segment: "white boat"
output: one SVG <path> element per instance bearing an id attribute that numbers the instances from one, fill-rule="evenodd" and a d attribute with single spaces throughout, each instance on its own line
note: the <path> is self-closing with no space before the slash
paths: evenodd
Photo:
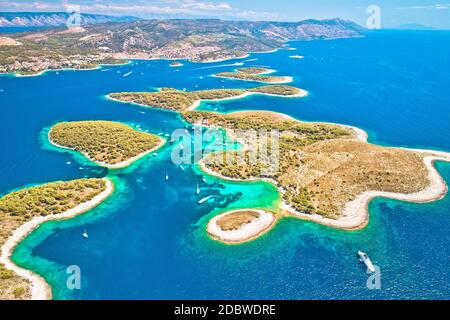
<path id="1" fill-rule="evenodd" d="M 184 172 L 185 168 L 181 165 L 179 166 L 181 170 L 182 169 Z"/>
<path id="2" fill-rule="evenodd" d="M 169 180 L 169 177 L 167 171 L 166 174 L 165 179 L 168 180 Z"/>
<path id="3" fill-rule="evenodd" d="M 69 165 L 72 163 L 69 161 L 67 161 L 66 164 Z"/>
<path id="4" fill-rule="evenodd" d="M 88 235 L 86 231 L 85 229 L 82 235 L 84 239 L 88 239 L 89 236 Z"/>
<path id="5" fill-rule="evenodd" d="M 304 57 L 305 56 L 297 55 L 294 55 L 290 56 L 290 58 L 297 59 L 303 59 Z"/>
<path id="6" fill-rule="evenodd" d="M 199 204 L 201 204 L 207 201 L 213 197 L 212 195 L 205 197 L 198 201 Z"/>
<path id="7" fill-rule="evenodd" d="M 126 77 L 132 74 L 134 72 L 132 71 L 129 72 L 123 75 L 123 77 Z"/>
<path id="8" fill-rule="evenodd" d="M 207 182 L 205 178 L 203 177 L 202 176 L 202 181 L 206 183 Z"/>
<path id="9" fill-rule="evenodd" d="M 197 182 L 196 194 L 198 195 L 200 192 L 200 188 L 198 183 Z"/>
<path id="10" fill-rule="evenodd" d="M 360 261 L 364 263 L 369 271 L 373 273 L 375 272 L 375 268 L 371 261 L 369 257 L 365 252 L 359 251 L 358 250 L 358 254 L 360 258 Z"/>

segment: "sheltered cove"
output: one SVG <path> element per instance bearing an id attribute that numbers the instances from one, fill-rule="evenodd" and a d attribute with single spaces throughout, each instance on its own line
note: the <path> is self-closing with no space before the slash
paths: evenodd
<path id="1" fill-rule="evenodd" d="M 31 287 L 24 290 L 32 300 L 44 300 L 52 298 L 51 288 L 42 277 L 29 270 L 24 269 L 18 266 L 11 260 L 11 256 L 17 244 L 41 224 L 47 221 L 69 219 L 75 216 L 83 213 L 97 206 L 113 193 L 114 186 L 111 180 L 105 178 L 101 179 L 90 178 L 92 179 L 82 179 L 65 182 L 55 182 L 19 190 L 6 195 L 0 198 L 0 213 L 11 222 L 2 227 L 2 233 L 10 234 L 8 238 L 0 238 L 1 247 L 0 264 L 15 273 L 12 277 L 20 276 L 28 282 L 24 282 L 21 278 L 14 280 L 24 286 L 31 285 Z M 48 208 L 39 208 L 32 194 L 44 196 L 48 194 L 50 190 L 59 190 L 69 190 L 65 195 L 65 201 L 70 201 L 69 205 L 60 205 L 53 211 L 47 214 L 43 212 Z M 21 198 L 22 203 L 26 208 L 16 208 L 13 203 L 17 197 Z M 37 211 L 34 215 L 30 215 L 28 207 L 33 208 Z M 78 186 L 80 190 L 76 193 L 72 185 Z M 24 218 L 24 222 L 18 220 L 14 217 Z M 80 199 L 74 197 L 78 192 Z M 22 217 L 26 211 L 25 217 Z"/>

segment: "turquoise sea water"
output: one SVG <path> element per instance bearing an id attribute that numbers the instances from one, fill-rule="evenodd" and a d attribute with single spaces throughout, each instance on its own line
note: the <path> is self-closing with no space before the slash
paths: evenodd
<path id="1" fill-rule="evenodd" d="M 279 200 L 275 189 L 268 183 L 231 183 L 202 175 L 195 166 L 187 166 L 182 170 L 170 161 L 171 146 L 165 147 L 156 158 L 148 157 L 123 170 L 113 171 L 98 167 L 69 152 L 52 150 L 45 141 L 45 129 L 58 121 L 93 119 L 115 120 L 137 125 L 154 132 L 168 133 L 185 126 L 176 114 L 108 101 L 104 97 L 108 92 L 149 90 L 160 87 L 195 89 L 252 87 L 259 84 L 213 78 L 211 74 L 236 68 L 229 65 L 240 61 L 246 66 L 265 66 L 279 70 L 279 75 L 294 75 L 294 84 L 309 91 L 311 96 L 303 99 L 286 99 L 257 96 L 223 103 L 203 103 L 202 108 L 228 112 L 237 110 L 262 109 L 283 112 L 303 120 L 336 122 L 360 127 L 370 132 L 370 141 L 378 144 L 450 150 L 450 94 L 448 90 L 450 65 L 450 32 L 378 32 L 364 38 L 290 43 L 297 51 L 282 50 L 267 54 L 252 54 L 249 58 L 210 64 L 187 63 L 179 69 L 169 67 L 167 61 L 136 61 L 132 64 L 89 71 L 50 72 L 40 77 L 15 78 L 6 76 L 0 77 L 0 114 L 3 121 L 0 127 L 0 192 L 4 193 L 24 185 L 85 177 L 112 177 L 116 186 L 115 194 L 94 210 L 70 220 L 49 222 L 42 225 L 18 246 L 13 256 L 15 262 L 40 274 L 51 284 L 56 299 L 97 299 L 104 298 L 147 299 L 236 299 L 334 299 L 449 298 L 450 197 L 428 204 L 413 204 L 376 198 L 370 205 L 370 224 L 361 231 L 346 232 L 291 218 L 280 221 L 271 232 L 251 243 L 229 246 L 211 240 L 204 230 L 210 217 L 224 210 L 242 207 L 274 208 Z M 366 251 L 381 270 L 381 290 L 369 290 L 366 286 L 367 274 L 355 255 L 359 249 Z M 82 290 L 68 290 L 66 268 L 70 265 L 80 265 L 82 276 Z M 445 180 L 450 182 L 450 164 L 436 163 Z M 215 195 L 214 200 L 199 206 L 197 200 L 205 195 Z M 305 60 L 289 59 L 294 54 L 305 55 Z M 83 241 L 80 234 L 86 229 L 90 240 Z M 203 189 L 199 197 L 195 193 L 197 181 Z M 164 178 L 166 171 L 170 177 L 167 183 Z"/>

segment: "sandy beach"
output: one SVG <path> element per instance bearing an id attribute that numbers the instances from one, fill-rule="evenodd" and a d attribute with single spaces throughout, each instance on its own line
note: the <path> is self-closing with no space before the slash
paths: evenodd
<path id="1" fill-rule="evenodd" d="M 272 213 L 260 210 L 246 210 L 238 209 L 240 210 L 229 211 L 214 217 L 208 223 L 206 230 L 213 238 L 222 242 L 230 244 L 237 244 L 252 240 L 269 231 L 274 224 L 276 219 Z M 222 230 L 217 224 L 217 221 L 224 216 L 241 211 L 253 211 L 259 213 L 259 217 L 250 222 L 239 227 L 238 229 L 226 231 Z"/>
<path id="2" fill-rule="evenodd" d="M 108 164 L 104 162 L 97 161 L 89 157 L 86 153 L 64 146 L 62 146 L 56 143 L 50 139 L 50 136 L 51 128 L 48 133 L 48 141 L 54 146 L 60 148 L 77 152 L 83 154 L 86 158 L 100 166 L 106 167 L 110 169 L 121 169 L 127 167 L 133 163 L 134 162 L 157 150 L 163 146 L 166 142 L 166 140 L 158 136 L 159 140 L 160 140 L 158 144 L 153 148 L 149 150 L 139 154 L 134 157 L 130 158 L 127 160 L 114 164 Z"/>
<path id="3" fill-rule="evenodd" d="M 106 184 L 106 189 L 101 193 L 90 200 L 60 214 L 49 216 L 43 216 L 37 217 L 27 222 L 14 231 L 12 235 L 8 239 L 1 248 L 0 263 L 4 264 L 6 268 L 11 270 L 30 281 L 32 288 L 32 300 L 47 300 L 52 299 L 52 295 L 51 288 L 43 278 L 29 270 L 24 269 L 18 266 L 11 260 L 11 256 L 17 244 L 42 223 L 51 220 L 61 220 L 68 219 L 85 212 L 97 206 L 113 193 L 114 187 L 112 181 L 104 177 Z"/>

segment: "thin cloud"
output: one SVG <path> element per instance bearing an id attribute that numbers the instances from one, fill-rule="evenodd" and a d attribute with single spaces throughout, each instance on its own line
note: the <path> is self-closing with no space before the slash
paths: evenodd
<path id="1" fill-rule="evenodd" d="M 417 6 L 399 7 L 393 9 L 400 10 L 409 10 L 420 9 L 425 10 L 423 9 L 434 10 L 443 10 L 450 9 L 450 3 L 448 4 L 437 4 L 427 5 Z"/>
<path id="2" fill-rule="evenodd" d="M 197 1 L 199 0 L 167 0 L 145 1 L 134 1 L 131 3 L 125 0 L 120 2 L 111 3 L 110 1 L 97 0 L 99 1 L 89 1 L 79 0 L 75 2 L 80 5 L 82 12 L 96 13 L 118 15 L 132 15 L 145 18 L 166 18 L 189 17 L 218 17 L 248 19 L 273 20 L 279 19 L 280 15 L 275 12 L 266 12 L 247 10 L 233 7 L 227 2 Z M 30 3 L 14 2 L 4 3 L 0 0 L 0 10 L 5 11 L 65 11 L 66 6 L 71 3 L 65 1 L 57 3 L 48 1 L 38 1 Z"/>

